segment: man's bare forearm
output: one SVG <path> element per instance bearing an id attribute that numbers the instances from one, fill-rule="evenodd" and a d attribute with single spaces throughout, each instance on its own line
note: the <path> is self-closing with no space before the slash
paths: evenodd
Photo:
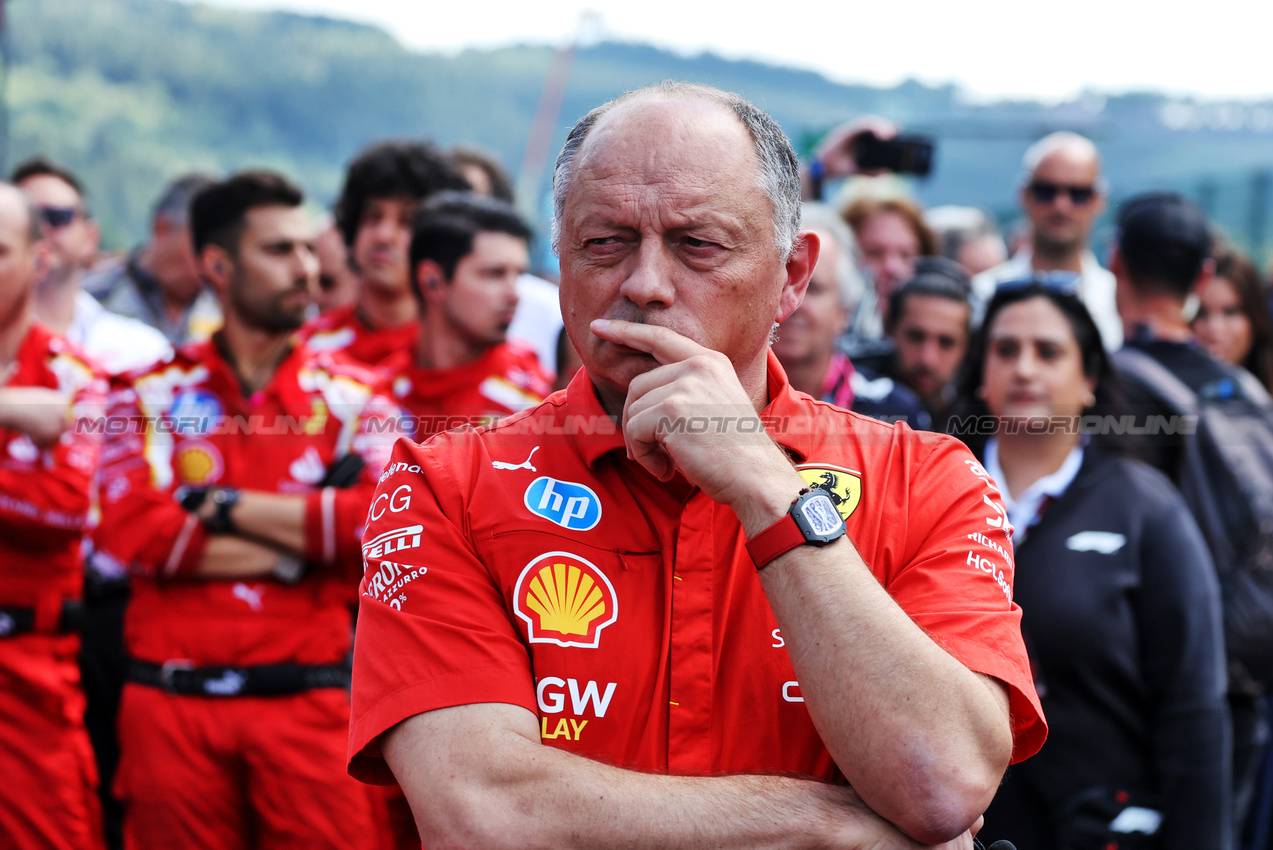
<path id="1" fill-rule="evenodd" d="M 968 828 L 988 805 L 1010 759 L 1012 742 L 1006 695 L 999 685 L 974 673 L 940 647 L 913 622 L 880 585 L 847 536 L 826 547 L 799 546 L 767 565 L 759 575 L 780 628 L 810 715 L 838 766 L 870 807 L 916 838 L 929 844 L 947 840 Z M 768 483 L 733 506 L 749 539 L 782 516 L 804 483 L 783 456 L 775 456 Z"/>
<path id="2" fill-rule="evenodd" d="M 668 848 L 869 848 L 885 850 L 920 847 L 866 807 L 850 788 L 795 778 L 766 776 L 678 777 L 631 772 L 541 745 L 535 715 L 516 706 L 488 704 L 442 709 L 408 719 L 381 737 L 385 757 L 412 805 L 425 846 L 432 848 Z M 965 849 L 972 843 L 966 834 L 955 845 Z"/>
<path id="3" fill-rule="evenodd" d="M 868 805 L 915 838 L 928 843 L 942 842 L 967 829 L 989 803 L 1008 763 L 1012 744 L 1006 694 L 999 683 L 970 671 L 931 640 L 886 593 L 846 537 L 825 548 L 799 546 L 761 571 L 762 583 L 779 624 L 809 712 L 837 764 Z"/>
<path id="4" fill-rule="evenodd" d="M 279 494 L 244 489 L 240 495 L 240 502 L 233 510 L 233 520 L 237 534 L 265 543 L 293 556 L 303 556 L 305 548 L 305 521 L 306 497 L 301 495 Z"/>
<path id="5" fill-rule="evenodd" d="M 200 579 L 240 579 L 270 577 L 274 574 L 282 556 L 280 552 L 262 544 L 231 535 L 209 537 L 203 557 L 196 575 Z"/>
<path id="6" fill-rule="evenodd" d="M 69 399 L 57 391 L 42 387 L 0 387 L 0 427 L 16 430 L 28 435 L 37 446 L 46 447 L 55 444 L 69 422 L 70 410 Z"/>

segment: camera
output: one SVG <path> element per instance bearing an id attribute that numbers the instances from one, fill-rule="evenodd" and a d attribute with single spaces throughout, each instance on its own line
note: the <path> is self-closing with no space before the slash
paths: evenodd
<path id="1" fill-rule="evenodd" d="M 853 147 L 855 164 L 860 172 L 883 171 L 910 174 L 923 177 L 931 172 L 935 148 L 934 141 L 929 137 L 917 134 L 905 134 L 887 139 L 881 139 L 872 135 L 865 135 L 855 141 Z"/>

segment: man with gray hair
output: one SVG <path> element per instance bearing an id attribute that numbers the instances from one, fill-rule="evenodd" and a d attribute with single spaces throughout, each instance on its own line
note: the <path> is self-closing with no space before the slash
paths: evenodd
<path id="1" fill-rule="evenodd" d="M 84 279 L 84 289 L 99 300 L 108 311 L 139 320 L 157 329 L 175 346 L 206 339 L 222 325 L 222 316 L 215 296 L 205 285 L 197 270 L 189 227 L 189 203 L 195 194 L 213 182 L 212 178 L 199 174 L 189 174 L 175 180 L 166 187 L 156 203 L 152 218 L 150 240 L 130 253 L 125 261 L 89 275 Z"/>
<path id="2" fill-rule="evenodd" d="M 824 204 L 809 202 L 804 205 L 803 227 L 819 236 L 820 254 L 800 306 L 779 327 L 771 349 L 785 371 L 792 387 L 813 397 L 888 422 L 905 421 L 914 428 L 931 430 L 931 419 L 916 395 L 889 378 L 865 374 L 838 343 L 867 287 L 855 264 L 856 247 L 851 230 L 834 209 Z"/>
<path id="3" fill-rule="evenodd" d="M 1070 131 L 1052 133 L 1033 144 L 1023 156 L 1023 177 L 1020 189 L 1020 203 L 1031 223 L 1030 246 L 1019 250 L 1010 260 L 973 278 L 973 304 L 977 321 L 999 284 L 1031 277 L 1035 272 L 1070 272 L 1079 276 L 1078 293 L 1096 321 L 1107 351 L 1117 350 L 1123 341 L 1122 326 L 1115 300 L 1115 277 L 1101 266 L 1089 246 L 1092 228 L 1106 207 L 1107 188 L 1101 173 L 1101 158 L 1092 141 Z"/>
<path id="4" fill-rule="evenodd" d="M 563 317 L 584 365 L 565 391 L 492 427 L 445 432 L 422 446 L 400 440 L 378 488 L 364 536 L 365 570 L 355 651 L 349 771 L 362 780 L 403 786 L 426 846 L 910 848 L 918 842 L 965 848 L 1008 763 L 1032 754 L 1045 735 L 1010 594 L 1011 560 L 998 492 L 958 442 L 853 415 L 794 391 L 768 345 L 772 329 L 799 305 L 820 252 L 818 235 L 801 228 L 797 160 L 777 123 L 741 98 L 706 86 L 666 83 L 621 96 L 586 115 L 569 135 L 554 176 Z"/>

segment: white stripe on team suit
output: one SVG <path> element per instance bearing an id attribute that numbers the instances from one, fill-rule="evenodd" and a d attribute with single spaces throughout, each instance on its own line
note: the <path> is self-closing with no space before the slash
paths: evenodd
<path id="1" fill-rule="evenodd" d="M 164 575 L 169 576 L 173 574 L 179 566 L 190 538 L 199 522 L 197 515 L 191 514 L 187 519 L 174 545 L 169 558 L 163 569 Z"/>
<path id="2" fill-rule="evenodd" d="M 335 499 L 336 495 L 335 488 L 329 487 L 323 489 L 320 499 L 324 563 L 329 564 L 334 563 L 336 556 L 335 511 Z"/>

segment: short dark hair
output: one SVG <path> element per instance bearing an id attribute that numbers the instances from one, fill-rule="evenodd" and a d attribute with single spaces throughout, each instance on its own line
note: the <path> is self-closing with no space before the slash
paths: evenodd
<path id="1" fill-rule="evenodd" d="M 58 178 L 73 188 L 82 200 L 85 194 L 82 184 L 76 176 L 67 168 L 41 155 L 37 155 L 22 162 L 13 171 L 10 179 L 12 183 L 16 185 L 37 176 L 50 176 Z"/>
<path id="2" fill-rule="evenodd" d="M 303 193 L 298 187 L 277 173 L 263 170 L 251 170 L 237 173 L 222 181 L 212 183 L 198 192 L 190 202 L 190 229 L 196 256 L 209 244 L 216 244 L 232 255 L 236 254 L 248 212 L 252 209 L 265 206 L 299 207 L 303 201 Z"/>
<path id="3" fill-rule="evenodd" d="M 514 203 L 513 185 L 508 173 L 496 156 L 487 151 L 473 146 L 461 145 L 451 148 L 449 154 L 451 159 L 458 169 L 468 166 L 476 167 L 485 173 L 490 183 L 492 196 L 509 203 Z"/>
<path id="4" fill-rule="evenodd" d="M 969 321 L 971 321 L 971 280 L 966 270 L 953 260 L 938 256 L 921 257 L 916 260 L 914 273 L 910 280 L 894 290 L 889 297 L 888 329 L 890 333 L 904 313 L 907 300 L 914 296 L 928 296 L 945 298 L 969 308 Z"/>
<path id="5" fill-rule="evenodd" d="M 152 214 L 152 221 L 164 219 L 180 226 L 188 225 L 192 198 L 203 189 L 217 182 L 215 177 L 201 173 L 190 173 L 177 178 L 166 186 L 156 201 Z"/>
<path id="6" fill-rule="evenodd" d="M 472 251 L 476 235 L 485 232 L 505 233 L 529 243 L 533 233 L 510 204 L 496 198 L 479 196 L 469 192 L 443 192 L 431 199 L 418 214 L 414 224 L 410 252 L 413 286 L 415 271 L 423 260 L 431 260 L 439 265 L 447 279 L 453 276 L 460 261 Z"/>
<path id="7" fill-rule="evenodd" d="M 349 166 L 343 188 L 334 208 L 334 219 L 348 247 L 353 245 L 367 204 L 371 198 L 406 198 L 422 200 L 442 190 L 471 190 L 470 186 L 446 155 L 428 141 L 381 141 L 363 150 Z"/>
<path id="8" fill-rule="evenodd" d="M 1205 217 L 1198 207 L 1179 194 L 1167 192 L 1153 192 L 1135 196 L 1122 204 L 1117 219 L 1117 235 L 1118 255 L 1134 288 L 1140 291 L 1153 291 L 1183 300 L 1187 297 L 1211 253 L 1212 239 Z"/>

